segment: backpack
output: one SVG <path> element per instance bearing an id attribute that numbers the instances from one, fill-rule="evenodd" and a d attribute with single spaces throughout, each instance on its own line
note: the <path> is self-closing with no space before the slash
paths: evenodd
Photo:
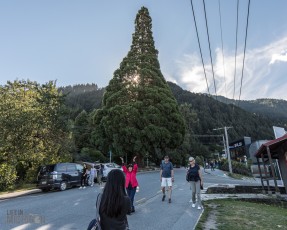
<path id="1" fill-rule="evenodd" d="M 192 167 L 189 167 L 189 169 L 186 175 L 186 180 L 187 182 L 194 181 L 196 182 L 197 181 L 201 178 L 199 178 L 198 170 L 200 169 L 198 165 L 196 163 L 195 167 L 198 169 L 195 174 L 194 172 L 195 171 L 190 168 Z"/>
<path id="2" fill-rule="evenodd" d="M 96 206 L 97 210 L 96 211 L 96 218 L 95 218 L 90 222 L 88 227 L 87 230 L 102 230 L 100 222 L 100 217 L 99 212 L 101 200 L 101 195 L 103 194 L 99 193 L 97 197 Z"/>

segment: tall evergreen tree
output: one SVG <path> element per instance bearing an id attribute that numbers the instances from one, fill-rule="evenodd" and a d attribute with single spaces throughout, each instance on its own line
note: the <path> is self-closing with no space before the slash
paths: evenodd
<path id="1" fill-rule="evenodd" d="M 126 153 L 129 159 L 135 154 L 142 156 L 148 154 L 154 157 L 155 160 L 159 160 L 167 149 L 171 149 L 175 148 L 181 144 L 184 138 L 185 130 L 184 119 L 179 111 L 177 103 L 170 89 L 161 72 L 158 57 L 158 52 L 155 48 L 152 32 L 152 21 L 147 8 L 142 7 L 137 14 L 135 21 L 135 32 L 133 36 L 131 48 L 127 55 L 121 63 L 119 68 L 114 73 L 114 75 L 106 89 L 103 100 L 103 106 L 95 113 L 95 120 L 96 130 L 93 136 L 95 143 L 105 152 L 112 150 L 114 156 L 120 156 Z"/>

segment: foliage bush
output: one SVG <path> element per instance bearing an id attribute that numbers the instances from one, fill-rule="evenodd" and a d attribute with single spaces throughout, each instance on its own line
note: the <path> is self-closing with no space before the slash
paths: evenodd
<path id="1" fill-rule="evenodd" d="M 240 162 L 235 161 L 231 161 L 232 166 L 232 170 L 234 174 L 235 173 L 247 176 L 252 176 L 252 174 L 250 170 L 250 168 L 246 167 L 246 165 Z M 228 161 L 229 160 L 226 159 L 222 160 L 220 165 L 219 168 L 220 169 L 224 171 L 229 171 L 229 166 Z"/>
<path id="2" fill-rule="evenodd" d="M 15 182 L 17 179 L 17 173 L 15 167 L 15 166 L 7 164 L 8 163 L 1 163 L 0 166 L 0 191 L 2 191 L 14 188 Z"/>
<path id="3" fill-rule="evenodd" d="M 196 156 L 195 159 L 196 163 L 201 166 L 204 167 L 204 161 L 203 156 Z"/>

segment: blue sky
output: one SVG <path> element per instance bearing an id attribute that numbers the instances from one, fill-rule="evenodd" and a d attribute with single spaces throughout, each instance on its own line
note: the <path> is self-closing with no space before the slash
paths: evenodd
<path id="1" fill-rule="evenodd" d="M 115 71 L 129 51 L 134 30 L 134 20 L 139 9 L 144 5 L 149 10 L 153 25 L 153 34 L 155 45 L 159 52 L 159 60 L 162 72 L 166 80 L 174 82 L 183 88 L 192 92 L 206 93 L 207 89 L 202 67 L 193 18 L 190 0 L 103 0 L 87 0 L 83 1 L 75 0 L 2 0 L 0 6 L 0 84 L 15 80 L 28 79 L 42 83 L 52 80 L 57 80 L 57 86 L 62 86 L 78 84 L 95 83 L 100 87 L 107 86 Z M 248 100 L 260 98 L 275 98 L 287 100 L 287 0 L 251 0 L 247 44 L 242 89 L 241 100 Z M 235 64 L 236 0 L 220 0 L 222 22 L 223 44 L 224 49 L 222 53 L 218 0 L 205 0 L 212 56 L 213 60 L 217 94 L 233 98 Z M 193 0 L 195 12 L 206 71 L 211 94 L 215 94 L 207 39 L 202 0 Z M 237 62 L 234 99 L 238 99 L 240 86 L 247 10 L 248 0 L 240 0 L 239 11 Z M 223 66 L 223 55 L 225 63 Z"/>

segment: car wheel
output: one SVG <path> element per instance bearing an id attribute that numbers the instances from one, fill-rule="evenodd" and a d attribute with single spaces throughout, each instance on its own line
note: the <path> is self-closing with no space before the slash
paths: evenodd
<path id="1" fill-rule="evenodd" d="M 60 190 L 62 191 L 66 190 L 67 186 L 67 183 L 64 181 L 62 181 L 60 185 Z"/>

